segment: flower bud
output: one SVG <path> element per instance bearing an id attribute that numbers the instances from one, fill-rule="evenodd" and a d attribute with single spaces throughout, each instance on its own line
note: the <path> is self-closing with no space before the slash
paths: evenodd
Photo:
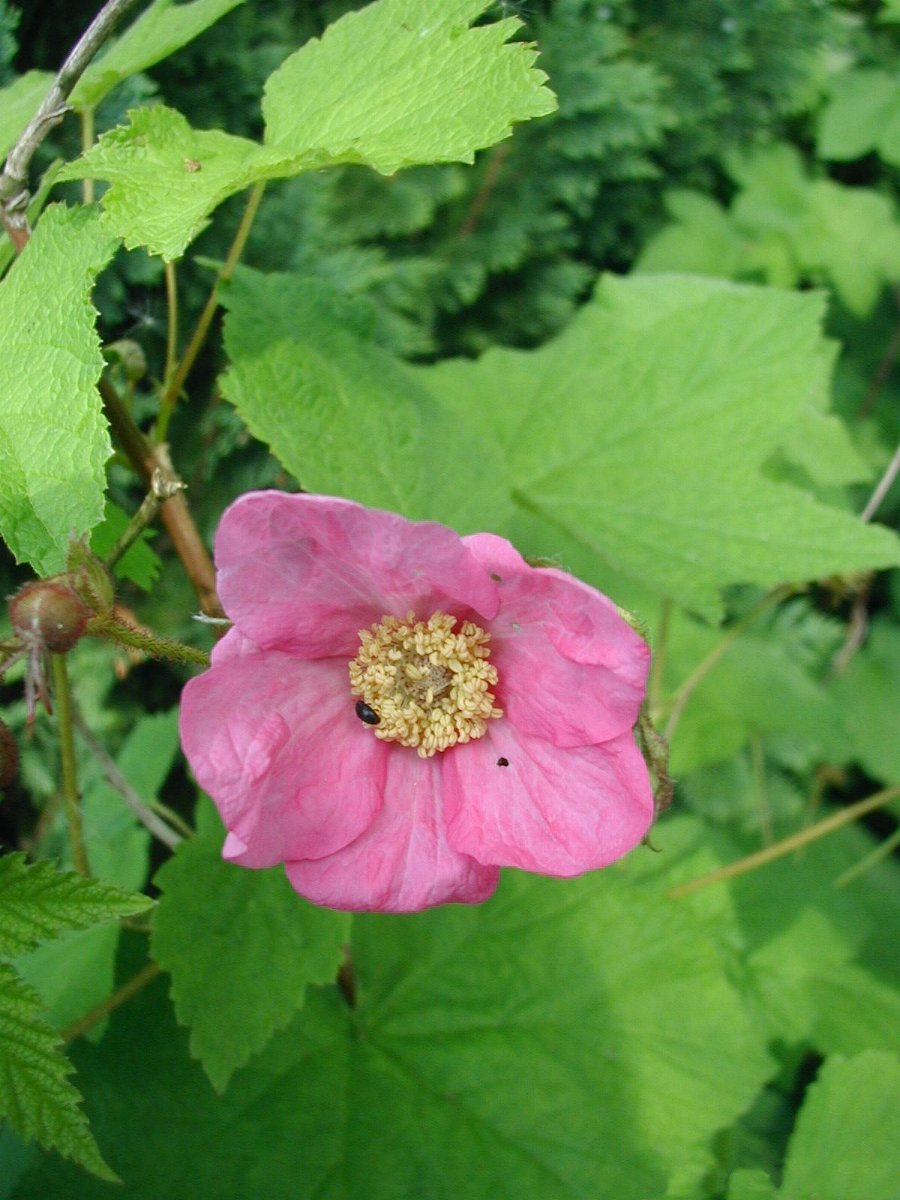
<path id="1" fill-rule="evenodd" d="M 88 607 L 61 576 L 45 580 L 39 580 L 26 585 L 9 602 L 9 612 L 13 630 L 26 642 L 39 644 L 54 652 L 63 652 L 72 648 L 83 634 L 90 614 Z"/>
<path id="2" fill-rule="evenodd" d="M 12 781 L 17 772 L 19 757 L 17 744 L 12 733 L 6 724 L 0 719 L 0 790 L 6 789 Z"/>

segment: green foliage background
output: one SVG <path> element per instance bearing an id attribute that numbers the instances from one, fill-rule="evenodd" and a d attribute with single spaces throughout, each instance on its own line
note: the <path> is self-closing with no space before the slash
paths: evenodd
<path id="1" fill-rule="evenodd" d="M 460 137 L 438 99 L 408 113 L 411 132 L 395 161 L 364 95 L 335 133 L 327 87 L 354 58 L 351 30 L 305 98 L 303 58 L 262 98 L 265 81 L 299 46 L 363 3 L 199 0 L 176 14 L 200 36 L 153 63 L 154 34 L 138 37 L 118 74 L 87 76 L 77 106 L 96 102 L 94 151 L 81 163 L 77 121 L 62 124 L 39 154 L 54 199 L 19 262 L 0 241 L 1 520 L 10 553 L 0 563 L 6 594 L 29 576 L 61 569 L 71 528 L 108 549 L 143 495 L 128 466 L 109 452 L 95 381 L 101 365 L 91 306 L 112 379 L 145 429 L 155 420 L 167 341 L 162 255 L 177 259 L 182 340 L 198 314 L 239 220 L 247 182 L 270 179 L 240 267 L 221 297 L 223 311 L 167 431 L 197 522 L 208 537 L 227 502 L 253 487 L 304 487 L 510 537 L 525 554 L 549 556 L 633 610 L 648 628 L 659 662 L 652 701 L 664 725 L 696 668 L 727 647 L 689 697 L 671 743 L 676 799 L 644 847 L 613 869 L 571 882 L 507 875 L 494 901 L 403 917 L 350 918 L 305 905 L 277 871 L 243 873 L 220 862 L 221 824 L 177 757 L 176 710 L 185 673 L 84 640 L 69 659 L 82 719 L 144 803 L 161 802 L 188 839 L 172 853 L 152 844 L 96 753 L 79 746 L 79 778 L 96 892 L 56 911 L 45 898 L 75 887 L 58 793 L 55 726 L 41 715 L 27 735 L 19 663 L 4 675 L 0 701 L 21 748 L 21 771 L 0 805 L 0 838 L 63 867 L 0 858 L 0 928 L 30 930 L 25 944 L 0 946 L 0 1200 L 105 1197 L 114 1171 L 130 1197 L 547 1198 L 667 1200 L 895 1200 L 898 1160 L 897 801 L 778 862 L 689 894 L 679 887 L 900 780 L 896 713 L 900 651 L 896 484 L 868 524 L 857 519 L 900 438 L 897 350 L 900 8 L 872 0 L 545 0 L 440 6 L 476 30 L 431 41 L 424 77 L 451 85 L 450 50 L 497 65 L 496 21 L 519 18 L 514 44 L 537 42 L 558 110 L 524 68 L 485 84 Z M 95 12 L 93 3 L 0 3 L 0 141 L 9 144 L 51 72 Z M 207 647 L 191 590 L 165 535 L 142 541 L 119 567 L 119 597 L 152 629 Z M 163 974 L 72 1046 L 73 1074 L 57 1038 L 148 961 Z M 323 140 L 306 146 L 291 114 L 326 97 Z M 113 182 L 100 211 L 79 206 L 82 176 Z M 184 40 L 166 3 L 156 0 L 159 42 Z M 125 933 L 108 921 L 146 908 L 145 889 L 160 902 Z M 388 95 L 392 77 L 376 41 L 370 75 Z M 427 21 L 420 0 L 390 0 L 406 22 Z M 333 984 L 349 946 L 355 981 Z"/>

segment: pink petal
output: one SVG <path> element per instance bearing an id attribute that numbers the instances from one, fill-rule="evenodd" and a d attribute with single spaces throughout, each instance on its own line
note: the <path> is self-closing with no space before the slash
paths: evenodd
<path id="1" fill-rule="evenodd" d="M 556 876 L 571 876 L 612 863 L 640 842 L 652 822 L 654 805 L 647 768 L 630 732 L 600 745 L 561 749 L 544 740 L 523 734 L 506 719 L 492 721 L 488 733 L 477 741 L 451 748 L 443 754 L 448 840 L 453 847 L 485 864 L 493 863 Z"/>
<path id="2" fill-rule="evenodd" d="M 229 616 L 258 646 L 291 650 L 308 659 L 344 653 L 350 659 L 358 648 L 358 632 L 386 615 L 405 616 L 410 609 L 423 619 L 437 610 L 474 610 L 486 620 L 495 614 L 498 604 L 496 585 L 456 533 L 439 524 L 410 522 L 399 516 L 335 497 L 269 492 L 248 493 L 232 504 L 222 517 L 216 538 L 219 595 Z"/>
<path id="3" fill-rule="evenodd" d="M 531 568 L 506 540 L 490 534 L 477 534 L 463 539 L 493 575 L 501 595 L 501 609 L 489 626 L 492 637 L 491 660 L 498 672 L 497 700 L 514 726 L 563 748 L 601 742 L 632 729 L 644 697 L 651 652 L 644 641 L 618 613 L 613 603 L 598 591 L 557 569 Z"/>
<path id="4" fill-rule="evenodd" d="M 386 769 L 387 750 L 356 717 L 344 659 L 304 661 L 280 652 L 252 653 L 247 642 L 232 630 L 221 644 L 216 666 L 187 683 L 182 698 L 180 725 L 183 746 L 198 782 L 216 803 L 231 835 L 228 854 L 248 866 L 269 866 L 291 858 L 326 856 L 348 844 L 368 827 L 380 809 Z"/>
<path id="5" fill-rule="evenodd" d="M 443 903 L 479 903 L 492 895 L 500 874 L 494 866 L 482 866 L 447 844 L 444 825 L 441 766 L 437 759 L 423 760 L 407 748 L 393 746 L 389 757 L 384 808 L 369 829 L 353 843 L 327 858 L 285 864 L 288 878 L 297 891 L 315 903 L 338 909 L 357 911 L 412 912 Z"/>

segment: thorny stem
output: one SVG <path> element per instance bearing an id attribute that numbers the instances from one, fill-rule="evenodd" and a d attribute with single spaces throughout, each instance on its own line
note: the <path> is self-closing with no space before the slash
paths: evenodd
<path id="1" fill-rule="evenodd" d="M 703 876 L 671 888 L 666 894 L 670 898 L 680 898 L 694 893 L 709 885 L 742 875 L 787 855 L 886 804 L 900 795 L 900 786 L 892 786 L 856 803 L 757 852 Z"/>
<path id="2" fill-rule="evenodd" d="M 183 489 L 185 485 L 178 480 L 167 479 L 161 470 L 156 469 L 153 474 L 150 489 L 129 523 L 106 557 L 106 566 L 110 568 L 114 567 L 155 517 L 162 501 L 169 499 Z"/>
<path id="3" fill-rule="evenodd" d="M 724 655 L 732 645 L 761 614 L 787 596 L 792 589 L 788 586 L 781 586 L 768 593 L 759 603 L 732 626 L 674 693 L 672 699 L 672 706 L 664 732 L 665 740 L 670 743 L 686 706 L 693 693 L 708 673 Z"/>
<path id="4" fill-rule="evenodd" d="M 77 709 L 74 715 L 74 723 L 80 736 L 100 766 L 107 780 L 114 790 L 119 794 L 141 823 L 160 841 L 173 850 L 183 839 L 182 835 L 174 830 L 153 811 L 145 802 L 125 777 L 115 762 L 89 728 Z"/>
<path id="5" fill-rule="evenodd" d="M 79 1037 L 142 989 L 160 974 L 161 968 L 156 962 L 151 961 L 115 992 L 89 1012 L 62 1032 L 63 1042 L 69 1043 Z"/>
<path id="6" fill-rule="evenodd" d="M 73 711 L 65 653 L 52 653 L 51 657 L 61 760 L 62 788 L 67 817 L 69 839 L 74 866 L 78 872 L 87 877 L 90 871 L 84 841 L 79 801 L 73 728 Z"/>
<path id="7" fill-rule="evenodd" d="M 250 191 L 243 215 L 225 261 L 214 283 L 182 359 L 171 376 L 166 372 L 166 383 L 160 402 L 160 410 L 156 428 L 155 439 L 159 443 L 165 439 L 170 417 L 189 373 L 199 354 L 218 306 L 218 287 L 230 279 L 243 251 L 265 189 L 265 182 L 257 182 Z"/>
<path id="8" fill-rule="evenodd" d="M 183 664 L 190 664 L 209 667 L 209 654 L 199 649 L 158 635 L 146 633 L 111 616 L 96 615 L 89 620 L 86 627 L 86 634 L 115 642 L 122 645 L 143 651 L 153 657 L 165 659 Z"/>
<path id="9" fill-rule="evenodd" d="M 214 565 L 193 521 L 183 495 L 179 493 L 164 502 L 161 508 L 161 515 L 174 547 L 197 594 L 201 609 L 207 615 L 216 617 L 224 615 L 216 593 Z M 104 374 L 98 384 L 106 414 L 116 438 L 136 472 L 149 489 L 154 471 L 160 468 L 171 480 L 176 478 L 168 463 L 164 461 L 162 447 L 152 447 L 140 430 L 109 379 Z"/>
<path id="10" fill-rule="evenodd" d="M 28 189 L 27 178 L 31 159 L 52 128 L 62 120 L 68 110 L 66 99 L 98 50 L 124 14 L 135 4 L 137 0 L 108 0 L 67 57 L 43 101 L 8 156 L 0 180 L 0 217 L 16 250 L 21 252 L 30 235 L 27 222 Z"/>

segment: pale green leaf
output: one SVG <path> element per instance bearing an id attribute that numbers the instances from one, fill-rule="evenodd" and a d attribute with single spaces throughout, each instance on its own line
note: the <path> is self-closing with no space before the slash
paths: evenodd
<path id="1" fill-rule="evenodd" d="M 4 159 L 17 140 L 36 111 L 52 83 L 54 77 L 51 73 L 35 70 L 30 70 L 0 90 L 0 160 Z"/>
<path id="2" fill-rule="evenodd" d="M 876 68 L 862 68 L 841 73 L 830 85 L 830 99 L 820 115 L 818 134 L 818 152 L 822 158 L 835 160 L 852 160 L 876 150 L 884 160 L 894 165 L 900 165 L 900 77 Z"/>
<path id="3" fill-rule="evenodd" d="M 900 1062 L 894 1053 L 870 1051 L 848 1059 L 837 1057 L 826 1062 L 808 1091 L 788 1151 L 780 1200 L 847 1200 L 850 1196 L 868 1200 L 896 1200 L 900 1168 L 900 1141 L 897 1120 L 900 1109 Z"/>
<path id="4" fill-rule="evenodd" d="M 96 107 L 107 94 L 122 81 L 167 57 L 195 38 L 244 0 L 196 0 L 177 4 L 172 0 L 155 0 L 110 47 L 87 68 L 72 93 L 70 101 L 78 109 Z"/>
<path id="5" fill-rule="evenodd" d="M 104 465 L 112 450 L 96 384 L 104 366 L 89 296 L 94 277 L 113 254 L 114 242 L 101 228 L 97 212 L 54 205 L 45 212 L 28 244 L 0 286 L 0 508 L 0 531 L 18 561 L 27 561 L 42 575 L 63 569 L 70 533 L 83 534 L 102 518 L 105 483 Z"/>
<path id="6" fill-rule="evenodd" d="M 80 1094 L 67 1077 L 73 1068 L 61 1052 L 59 1035 L 44 1019 L 39 998 L 33 990 L 19 978 L 9 964 L 0 963 L 0 1115 L 21 1138 L 37 1140 L 43 1147 L 56 1150 L 104 1180 L 114 1181 L 118 1178 L 103 1161 L 80 1106 Z"/>
<path id="7" fill-rule="evenodd" d="M 768 479 L 763 467 L 774 451 L 793 436 L 799 415 L 810 405 L 822 407 L 821 392 L 827 388 L 829 357 L 820 329 L 822 298 L 691 277 L 643 276 L 627 279 L 608 277 L 563 334 L 537 351 L 490 350 L 477 362 L 448 362 L 416 371 L 423 385 L 464 427 L 501 446 L 512 495 L 522 507 L 576 538 L 610 565 L 708 617 L 718 615 L 718 588 L 740 582 L 766 585 L 900 563 L 900 543 L 889 530 L 864 525 L 850 514 L 823 505 L 801 489 Z"/>
<path id="8" fill-rule="evenodd" d="M 510 135 L 512 123 L 551 113 L 557 107 L 553 95 L 543 85 L 547 76 L 532 67 L 538 52 L 524 43 L 505 44 L 520 23 L 515 18 L 472 29 L 467 27 L 489 7 L 487 0 L 443 0 L 439 6 L 425 0 L 379 0 L 358 12 L 350 13 L 288 58 L 266 83 L 263 105 L 267 142 L 299 161 L 366 163 L 385 175 L 417 163 L 472 161 L 474 152 Z"/>
<path id="9" fill-rule="evenodd" d="M 292 890 L 282 870 L 250 871 L 221 860 L 224 830 L 209 800 L 201 801 L 197 833 L 159 871 L 155 880 L 163 892 L 154 920 L 152 947 L 155 958 L 172 975 L 172 995 L 179 1021 L 191 1028 L 190 1052 L 201 1061 L 214 1087 L 222 1092 L 236 1069 L 264 1048 L 275 1032 L 285 1027 L 304 1002 L 307 985 L 334 980 L 350 930 L 350 916 L 310 905 Z"/>
<path id="10" fill-rule="evenodd" d="M 467 25 L 488 7 L 487 0 L 448 0 L 437 10 L 430 0 L 379 0 L 362 11 L 348 14 L 289 58 L 269 79 L 263 106 L 268 126 L 265 146 L 218 131 L 193 131 L 181 115 L 162 106 L 131 112 L 131 126 L 111 131 L 63 173 L 62 179 L 99 178 L 112 184 L 102 199 L 111 227 L 130 247 L 142 245 L 168 259 L 177 258 L 205 225 L 212 210 L 228 196 L 256 182 L 340 163 L 366 163 L 385 173 L 416 163 L 471 161 L 474 151 L 509 135 L 513 123 L 550 112 L 556 100 L 544 86 L 545 75 L 532 66 L 537 51 L 523 43 L 505 44 L 518 24 L 512 19 L 470 30 Z"/>
<path id="11" fill-rule="evenodd" d="M 0 954 L 7 957 L 17 955 L 65 931 L 81 929 L 145 911 L 153 903 L 149 898 L 111 884 L 89 879 L 74 872 L 60 871 L 50 862 L 26 863 L 24 854 L 16 852 L 0 857 Z"/>
<path id="12" fill-rule="evenodd" d="M 224 335 L 231 366 L 221 382 L 222 392 L 237 407 L 252 433 L 270 446 L 274 454 L 307 490 L 343 495 L 367 504 L 403 511 L 408 517 L 445 520 L 466 531 L 496 522 L 513 507 L 503 481 L 502 464 L 495 445 L 482 441 L 433 402 L 419 374 L 366 337 L 371 315 L 366 305 L 346 301 L 320 280 L 286 275 L 265 276 L 244 268 L 222 294 L 227 310 Z"/>

